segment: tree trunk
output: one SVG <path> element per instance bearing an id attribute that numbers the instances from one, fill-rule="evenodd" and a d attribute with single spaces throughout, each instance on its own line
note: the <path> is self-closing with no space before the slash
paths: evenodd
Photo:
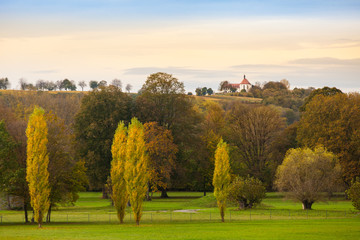
<path id="1" fill-rule="evenodd" d="M 162 188 L 161 189 L 161 198 L 169 198 L 168 194 L 167 193 L 166 189 Z"/>
<path id="2" fill-rule="evenodd" d="M 302 202 L 302 206 L 303 210 L 311 210 L 312 208 L 311 209 L 313 202 L 311 201 L 305 200 L 303 201 Z"/>
<path id="3" fill-rule="evenodd" d="M 49 223 L 51 222 L 51 210 L 52 206 L 50 203 L 50 206 L 48 210 L 46 218 L 46 222 Z"/>
<path id="4" fill-rule="evenodd" d="M 203 196 L 206 196 L 206 178 L 204 175 L 204 187 L 203 185 L 204 189 L 203 195 L 204 194 Z"/>
<path id="5" fill-rule="evenodd" d="M 148 184 L 148 188 L 146 194 L 146 201 L 151 201 L 152 199 L 151 195 L 150 197 L 151 188 L 150 184 Z"/>
<path id="6" fill-rule="evenodd" d="M 23 205 L 24 203 L 23 207 L 24 206 L 25 222 L 26 223 L 28 223 L 29 222 L 28 217 L 27 207 L 27 203 L 25 199 L 24 200 Z"/>
<path id="7" fill-rule="evenodd" d="M 102 199 L 109 199 L 107 188 L 105 185 L 104 185 L 102 189 Z"/>

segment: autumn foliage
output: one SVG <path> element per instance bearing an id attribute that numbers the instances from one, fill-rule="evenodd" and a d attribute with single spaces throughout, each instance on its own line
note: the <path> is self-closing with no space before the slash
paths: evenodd
<path id="1" fill-rule="evenodd" d="M 228 190 L 230 182 L 230 166 L 228 148 L 227 144 L 221 139 L 217 147 L 215 154 L 215 168 L 213 178 L 214 194 L 217 200 L 218 207 L 219 207 L 222 222 L 224 222 L 224 218 L 226 206 L 226 202 L 228 197 Z"/>
<path id="2" fill-rule="evenodd" d="M 48 168 L 49 160 L 46 145 L 48 141 L 47 136 L 48 131 L 46 122 L 44 116 L 44 110 L 36 106 L 33 112 L 29 119 L 28 126 L 26 130 L 26 134 L 28 139 L 27 144 L 27 172 L 26 179 L 29 185 L 30 201 L 34 211 L 34 218 L 41 228 L 44 215 L 47 211 L 50 205 L 49 195 L 50 197 L 49 175 Z"/>

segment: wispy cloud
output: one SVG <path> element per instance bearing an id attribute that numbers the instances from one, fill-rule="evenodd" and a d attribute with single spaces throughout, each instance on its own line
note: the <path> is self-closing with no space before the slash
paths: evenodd
<path id="1" fill-rule="evenodd" d="M 124 73 L 126 75 L 148 75 L 152 73 L 161 72 L 171 73 L 172 74 L 176 76 L 177 75 L 190 77 L 201 78 L 217 78 L 215 79 L 224 78 L 230 78 L 237 77 L 237 75 L 231 71 L 225 70 L 214 70 L 198 69 L 183 67 L 166 67 L 162 68 L 156 67 L 139 67 L 135 68 L 130 68 L 125 70 Z"/>
<path id="2" fill-rule="evenodd" d="M 57 70 L 34 70 L 36 71 L 32 71 L 29 73 L 36 74 L 52 74 L 60 72 Z"/>
<path id="3" fill-rule="evenodd" d="M 359 67 L 360 65 L 360 58 L 352 59 L 342 59 L 327 57 L 323 57 L 325 58 L 305 58 L 293 60 L 288 63 L 292 64 L 309 65 L 329 65 L 348 66 L 355 66 Z"/>

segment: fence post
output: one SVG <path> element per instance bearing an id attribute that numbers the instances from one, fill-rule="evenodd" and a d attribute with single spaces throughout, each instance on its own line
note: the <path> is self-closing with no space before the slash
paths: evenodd
<path id="1" fill-rule="evenodd" d="M 270 212 L 270 221 L 271 219 L 271 209 L 269 210 Z"/>

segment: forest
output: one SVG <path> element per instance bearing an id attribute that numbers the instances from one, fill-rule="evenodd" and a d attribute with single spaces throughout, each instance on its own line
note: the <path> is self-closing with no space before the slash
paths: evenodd
<path id="1" fill-rule="evenodd" d="M 25 211 L 30 205 L 28 185 L 26 181 L 26 150 L 27 140 L 25 132 L 30 116 L 36 106 L 43 107 L 48 128 L 48 139 L 47 148 L 49 160 L 50 208 L 59 204 L 68 204 L 77 201 L 79 191 L 102 191 L 104 197 L 111 193 L 111 184 L 110 173 L 112 157 L 111 148 L 116 130 L 120 121 L 127 127 L 134 116 L 144 125 L 144 135 L 146 147 L 151 160 L 148 169 L 150 177 L 147 196 L 151 199 L 151 192 L 160 191 L 162 197 L 167 197 L 167 190 L 198 191 L 208 192 L 213 190 L 212 182 L 215 164 L 215 151 L 221 138 L 228 144 L 232 179 L 239 177 L 251 177 L 261 181 L 268 191 L 280 190 L 274 183 L 277 169 L 283 162 L 289 151 L 296 148 L 314 148 L 322 147 L 333 153 L 339 161 L 341 169 L 339 186 L 345 191 L 360 174 L 360 93 L 342 93 L 339 89 L 326 87 L 318 89 L 310 88 L 306 89 L 298 88 L 291 89 L 288 81 L 270 82 L 256 85 L 247 93 L 231 93 L 200 98 L 186 94 L 184 84 L 170 74 L 158 72 L 149 76 L 138 93 L 130 93 L 130 86 L 123 91 L 120 84 L 98 85 L 88 92 L 35 90 L 30 88 L 23 90 L 1 90 L 0 95 L 0 143 L 2 147 L 0 154 L 0 191 L 23 199 L 23 207 Z M 261 101 L 252 101 L 255 97 Z"/>

